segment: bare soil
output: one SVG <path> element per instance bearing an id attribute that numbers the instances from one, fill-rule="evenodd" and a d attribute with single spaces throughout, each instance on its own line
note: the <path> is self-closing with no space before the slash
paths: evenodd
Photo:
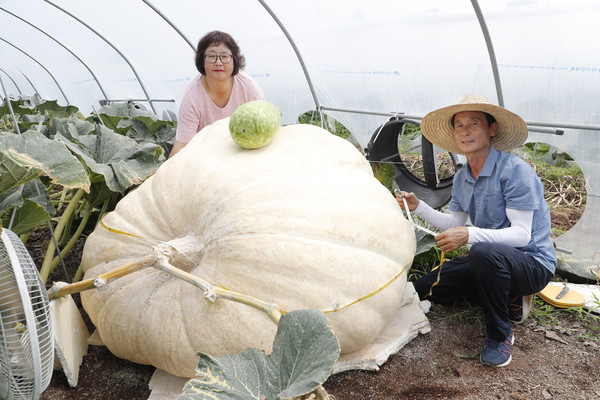
<path id="1" fill-rule="evenodd" d="M 481 328 L 473 321 L 460 321 L 457 316 L 472 306 L 458 305 L 454 306 L 434 306 L 429 315 L 432 329 L 428 334 L 418 336 L 385 363 L 379 371 L 349 371 L 331 376 L 323 387 L 338 400 L 355 399 L 507 399 L 514 400 L 537 399 L 600 399 L 600 347 L 597 342 L 582 337 L 591 330 L 584 328 L 574 315 L 566 312 L 559 313 L 557 325 L 543 325 L 531 318 L 523 324 L 514 327 L 515 339 L 512 364 L 504 368 L 485 367 L 480 364 L 478 354 L 484 339 Z M 50 385 L 40 398 L 44 400 L 109 399 L 147 399 L 150 394 L 148 383 L 154 371 L 154 367 L 135 364 L 115 357 L 104 347 L 91 346 L 80 371 L 79 383 L 76 388 L 70 388 L 62 371 L 55 371 Z"/>
<path id="2" fill-rule="evenodd" d="M 431 324 L 431 332 L 418 336 L 385 363 L 379 372 L 349 371 L 331 376 L 324 385 L 325 389 L 338 400 L 357 399 L 508 399 L 516 400 L 535 399 L 600 399 L 600 327 L 597 319 L 590 324 L 582 319 L 581 314 L 564 311 L 557 312 L 553 320 L 542 320 L 544 303 L 538 302 L 534 308 L 537 318 L 530 317 L 523 325 L 514 326 L 515 340 L 512 364 L 503 368 L 484 367 L 480 364 L 478 354 L 484 340 L 480 309 L 475 306 L 463 304 L 451 306 L 434 305 L 428 314 Z M 115 357 L 104 347 L 91 346 L 81 366 L 78 387 L 70 388 L 62 371 L 55 371 L 50 385 L 42 395 L 41 400 L 76 400 L 135 399 L 146 400 L 150 394 L 148 383 L 154 371 L 154 367 L 136 364 Z M 40 262 L 47 237 L 43 232 L 36 232 L 30 239 L 27 246 L 36 262 Z M 81 243 L 78 250 L 73 251 L 66 261 L 67 271 L 71 277 L 79 263 Z M 66 280 L 59 266 L 48 281 Z M 566 225 L 569 218 L 558 218 Z"/>
<path id="3" fill-rule="evenodd" d="M 395 355 L 377 372 L 353 371 L 332 376 L 324 386 L 339 399 L 512 399 L 516 400 L 535 399 L 600 399 L 600 346 L 595 342 L 579 336 L 584 333 L 574 316 L 564 312 L 560 314 L 557 325 L 542 325 L 531 319 L 519 326 L 514 326 L 515 341 L 512 364 L 503 368 L 484 367 L 479 361 L 478 354 L 483 343 L 482 329 L 470 321 L 459 321 L 455 315 L 464 312 L 465 306 L 435 306 L 429 315 L 432 327 L 431 333 L 417 337 Z"/>

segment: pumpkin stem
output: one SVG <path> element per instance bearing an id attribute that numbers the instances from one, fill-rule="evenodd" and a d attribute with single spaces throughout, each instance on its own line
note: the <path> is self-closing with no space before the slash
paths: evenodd
<path id="1" fill-rule="evenodd" d="M 265 313 L 277 325 L 282 314 L 280 307 L 275 304 L 268 303 L 255 297 L 214 286 L 208 282 L 170 264 L 169 259 L 177 249 L 167 244 L 163 244 L 154 247 L 154 252 L 150 255 L 122 266 L 97 277 L 70 284 L 55 285 L 47 292 L 50 300 L 87 290 L 97 288 L 104 291 L 110 280 L 116 279 L 150 266 L 168 273 L 201 289 L 204 293 L 205 298 L 209 301 L 213 302 L 220 298 L 245 304 Z"/>
<path id="2" fill-rule="evenodd" d="M 157 263 L 153 267 L 169 273 L 174 276 L 179 278 L 199 288 L 204 291 L 205 298 L 209 301 L 214 302 L 219 298 L 237 302 L 250 306 L 263 312 L 277 325 L 282 314 L 280 307 L 275 304 L 268 303 L 255 297 L 214 286 L 202 279 L 194 275 L 180 269 L 172 265 L 168 262 L 168 258 L 164 255 L 160 255 Z"/>
<path id="3" fill-rule="evenodd" d="M 116 279 L 154 264 L 157 260 L 155 255 L 150 255 L 122 266 L 99 276 L 95 278 L 88 279 L 71 284 L 61 285 L 53 284 L 53 285 L 48 292 L 48 298 L 51 300 L 59 298 L 70 294 L 77 293 L 87 290 L 96 288 L 100 286 L 104 286 L 109 280 Z"/>

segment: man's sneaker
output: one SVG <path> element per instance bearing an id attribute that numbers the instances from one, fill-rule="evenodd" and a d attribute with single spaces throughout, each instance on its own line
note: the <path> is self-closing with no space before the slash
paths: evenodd
<path id="1" fill-rule="evenodd" d="M 508 309 L 509 319 L 516 324 L 520 324 L 524 322 L 527 318 L 530 312 L 532 307 L 533 295 L 526 296 L 517 296 L 509 300 Z"/>
<path id="2" fill-rule="evenodd" d="M 512 359 L 512 346 L 514 342 L 514 336 L 512 331 L 503 342 L 498 342 L 492 339 L 487 338 L 480 355 L 480 360 L 483 365 L 494 367 L 503 367 L 509 365 Z"/>

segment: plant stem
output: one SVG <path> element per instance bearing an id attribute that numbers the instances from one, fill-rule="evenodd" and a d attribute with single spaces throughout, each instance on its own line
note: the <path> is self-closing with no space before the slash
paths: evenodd
<path id="1" fill-rule="evenodd" d="M 110 280 L 122 277 L 156 263 L 156 256 L 153 254 L 124 265 L 116 269 L 100 275 L 98 277 L 89 279 L 71 284 L 61 285 L 63 286 L 53 285 L 52 287 L 48 292 L 48 298 L 51 300 L 56 299 L 71 294 L 93 289 L 100 287 Z"/>
<path id="2" fill-rule="evenodd" d="M 55 299 L 70 294 L 101 287 L 107 284 L 109 280 L 116 279 L 149 266 L 162 270 L 203 290 L 206 300 L 213 302 L 220 298 L 245 304 L 265 313 L 276 325 L 282 314 L 281 310 L 277 305 L 263 301 L 257 298 L 218 287 L 212 285 L 206 281 L 194 275 L 180 269 L 170 264 L 168 260 L 177 250 L 169 245 L 159 245 L 154 248 L 153 254 L 124 265 L 114 270 L 98 276 L 98 277 L 59 287 L 55 285 L 49 290 L 48 295 L 49 299 Z"/>
<path id="3" fill-rule="evenodd" d="M 60 237 L 68 220 L 76 208 L 79 201 L 86 192 L 82 189 L 78 189 L 77 193 L 73 197 L 60 219 L 54 231 L 55 237 Z M 43 263 L 39 273 L 44 284 L 52 271 L 51 266 L 56 248 L 54 240 L 51 240 L 48 245 Z"/>
<path id="4" fill-rule="evenodd" d="M 31 232 L 24 234 L 20 235 L 20 239 L 22 243 L 26 244 L 32 232 Z"/>
<path id="5" fill-rule="evenodd" d="M 63 188 L 60 193 L 60 197 L 58 201 L 56 202 L 57 206 L 57 212 L 59 212 L 61 208 L 62 208 L 64 203 L 69 201 L 70 200 L 66 197 L 72 193 L 72 191 L 71 190 L 63 187 Z"/>
<path id="6" fill-rule="evenodd" d="M 210 301 L 214 301 L 218 298 L 230 300 L 250 306 L 264 313 L 277 325 L 282 314 L 281 310 L 276 304 L 269 303 L 254 297 L 244 294 L 213 286 L 207 282 L 200 278 L 187 272 L 175 267 L 169 263 L 167 257 L 162 256 L 159 261 L 154 267 L 169 273 L 174 276 L 179 278 L 203 290 L 206 298 Z"/>
<path id="7" fill-rule="evenodd" d="M 53 260 L 51 266 L 51 270 L 54 270 L 58 265 L 62 257 L 64 259 L 68 253 L 75 244 L 81 235 L 86 226 L 88 221 L 91 214 L 92 206 L 88 204 L 88 207 L 84 211 L 82 219 L 81 219 L 77 229 L 73 235 L 60 252 L 60 256 L 56 256 Z M 81 268 L 78 268 L 77 272 L 75 276 L 79 273 Z"/>
<path id="8" fill-rule="evenodd" d="M 71 213 L 68 219 L 65 224 L 62 232 L 59 238 L 59 235 L 57 235 L 58 243 L 57 247 L 60 248 L 64 246 L 68 243 L 71 232 L 72 227 L 76 212 L 74 211 L 75 212 Z M 55 269 L 51 267 L 51 270 Z"/>
<path id="9" fill-rule="evenodd" d="M 314 392 L 319 400 L 333 400 L 333 396 L 330 396 L 323 387 L 324 386 L 319 386 Z"/>
<path id="10" fill-rule="evenodd" d="M 109 198 L 104 201 L 95 225 L 96 225 L 101 221 L 107 210 L 110 202 L 110 198 Z"/>

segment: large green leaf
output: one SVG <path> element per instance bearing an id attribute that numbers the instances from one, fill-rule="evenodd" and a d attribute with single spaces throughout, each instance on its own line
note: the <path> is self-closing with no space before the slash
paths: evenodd
<path id="1" fill-rule="evenodd" d="M 47 116 L 39 114 L 32 115 L 23 115 L 21 120 L 19 123 L 19 128 L 21 132 L 32 130 L 38 131 L 46 136 L 48 119 Z"/>
<path id="2" fill-rule="evenodd" d="M 29 200 L 33 201 L 45 209 L 49 214 L 49 215 L 54 216 L 56 212 L 56 210 L 53 205 L 48 192 L 46 188 L 39 179 L 37 179 L 27 183 L 23 186 L 22 197 Z"/>
<path id="3" fill-rule="evenodd" d="M 133 119 L 123 120 L 118 124 L 122 129 L 127 123 L 128 129 L 126 135 L 140 143 L 154 143 L 159 145 L 163 148 L 164 154 L 168 154 L 172 148 L 174 143 L 176 130 L 172 123 L 167 121 L 150 121 L 146 117 Z"/>
<path id="4" fill-rule="evenodd" d="M 37 110 L 42 113 L 47 112 L 51 119 L 59 116 L 67 116 L 75 114 L 79 111 L 78 107 L 71 105 L 65 106 L 61 106 L 54 100 L 46 100 L 37 104 Z"/>
<path id="5" fill-rule="evenodd" d="M 327 320 L 321 311 L 308 309 L 289 312 L 281 317 L 273 346 L 273 353 L 267 356 L 261 349 L 248 349 L 239 354 L 227 355 L 216 358 L 201 352 L 197 372 L 197 377 L 187 382 L 182 395 L 177 399 L 186 400 L 210 399 L 215 400 L 276 400 L 305 395 L 315 390 L 328 378 L 339 355 L 340 349 L 338 340 L 328 326 Z"/>
<path id="6" fill-rule="evenodd" d="M 418 229 L 415 233 L 417 241 L 416 255 L 429 251 L 433 247 L 437 244 L 437 243 L 433 236 L 424 232 Z"/>
<path id="7" fill-rule="evenodd" d="M 0 216 L 3 226 L 11 227 L 15 233 L 20 234 L 29 232 L 46 222 L 50 220 L 51 216 L 55 215 L 56 211 L 51 201 L 46 188 L 37 178 L 4 193 L 0 193 Z"/>
<path id="8" fill-rule="evenodd" d="M 23 118 L 23 122 L 38 124 L 46 122 L 49 118 L 45 115 L 39 114 L 33 114 L 31 115 L 24 115 Z"/>
<path id="9" fill-rule="evenodd" d="M 94 182 L 92 183 L 90 193 L 86 197 L 87 201 L 94 207 L 98 206 L 110 199 L 113 205 L 111 208 L 120 200 L 125 193 L 117 193 L 112 191 L 108 188 L 103 179 L 102 181 Z"/>
<path id="10" fill-rule="evenodd" d="M 7 191 L 0 194 L 0 215 L 2 215 L 14 207 L 21 207 L 24 201 L 21 195 L 22 187 L 20 186 Z"/>
<path id="11" fill-rule="evenodd" d="M 32 99 L 27 96 L 20 96 L 17 98 L 11 97 L 9 96 L 0 106 L 0 115 L 10 114 L 12 109 L 15 114 L 23 114 L 21 115 L 30 114 L 36 114 L 37 112 L 34 105 L 29 101 Z M 8 106 L 8 101 L 10 101 L 11 107 Z"/>
<path id="12" fill-rule="evenodd" d="M 150 132 L 154 132 L 159 127 L 165 125 L 175 125 L 174 121 L 167 121 L 159 119 L 158 116 L 151 112 L 141 109 L 133 103 L 113 103 L 103 107 L 98 112 L 99 115 L 104 123 L 108 123 L 115 127 L 125 124 L 126 126 L 131 121 L 135 120 L 144 123 L 149 128 Z"/>
<path id="13" fill-rule="evenodd" d="M 15 187 L 34 179 L 46 171 L 42 164 L 26 154 L 19 153 L 13 148 L 3 148 L 1 139 L 2 135 L 15 135 L 11 133 L 0 133 L 0 178 L 0 193 L 3 193 Z"/>
<path id="14" fill-rule="evenodd" d="M 154 173 L 160 164 L 163 151 L 159 146 L 151 143 L 139 144 L 134 140 L 118 134 L 103 126 L 97 126 L 96 134 L 80 136 L 78 142 L 70 141 L 61 135 L 57 135 L 55 139 L 61 141 L 73 152 L 78 155 L 93 173 L 98 176 L 91 178 L 94 183 L 100 178 L 104 179 L 109 189 L 114 192 L 122 192 L 131 187 L 140 184 L 147 178 Z"/>
<path id="15" fill-rule="evenodd" d="M 48 133 L 49 137 L 55 137 L 58 133 L 70 140 L 77 140 L 80 136 L 89 134 L 95 131 L 95 125 L 85 120 L 81 120 L 76 117 L 72 116 L 68 118 L 53 118 L 49 121 L 48 128 Z"/>
<path id="16" fill-rule="evenodd" d="M 112 103 L 102 107 L 98 110 L 97 115 L 105 126 L 114 131 L 123 134 L 128 130 L 130 123 L 122 123 L 123 120 L 137 119 L 144 121 L 145 125 L 150 125 L 158 120 L 157 116 L 149 112 L 141 110 L 131 103 L 120 102 L 122 103 Z"/>
<path id="17" fill-rule="evenodd" d="M 20 135 L 12 133 L 0 133 L 0 151 L 5 149 L 14 148 L 19 152 L 28 155 L 43 165 L 44 174 L 50 178 L 52 182 L 63 186 L 67 188 L 73 188 L 82 189 L 89 191 L 90 181 L 87 172 L 82 164 L 69 151 L 63 144 L 47 138 L 39 132 L 33 131 L 27 131 Z"/>
<path id="18" fill-rule="evenodd" d="M 25 200 L 19 208 L 13 209 L 15 213 L 5 213 L 2 217 L 2 225 L 10 228 L 14 233 L 18 235 L 30 232 L 52 218 L 47 211 L 41 206 L 35 202 L 30 200 Z"/>

